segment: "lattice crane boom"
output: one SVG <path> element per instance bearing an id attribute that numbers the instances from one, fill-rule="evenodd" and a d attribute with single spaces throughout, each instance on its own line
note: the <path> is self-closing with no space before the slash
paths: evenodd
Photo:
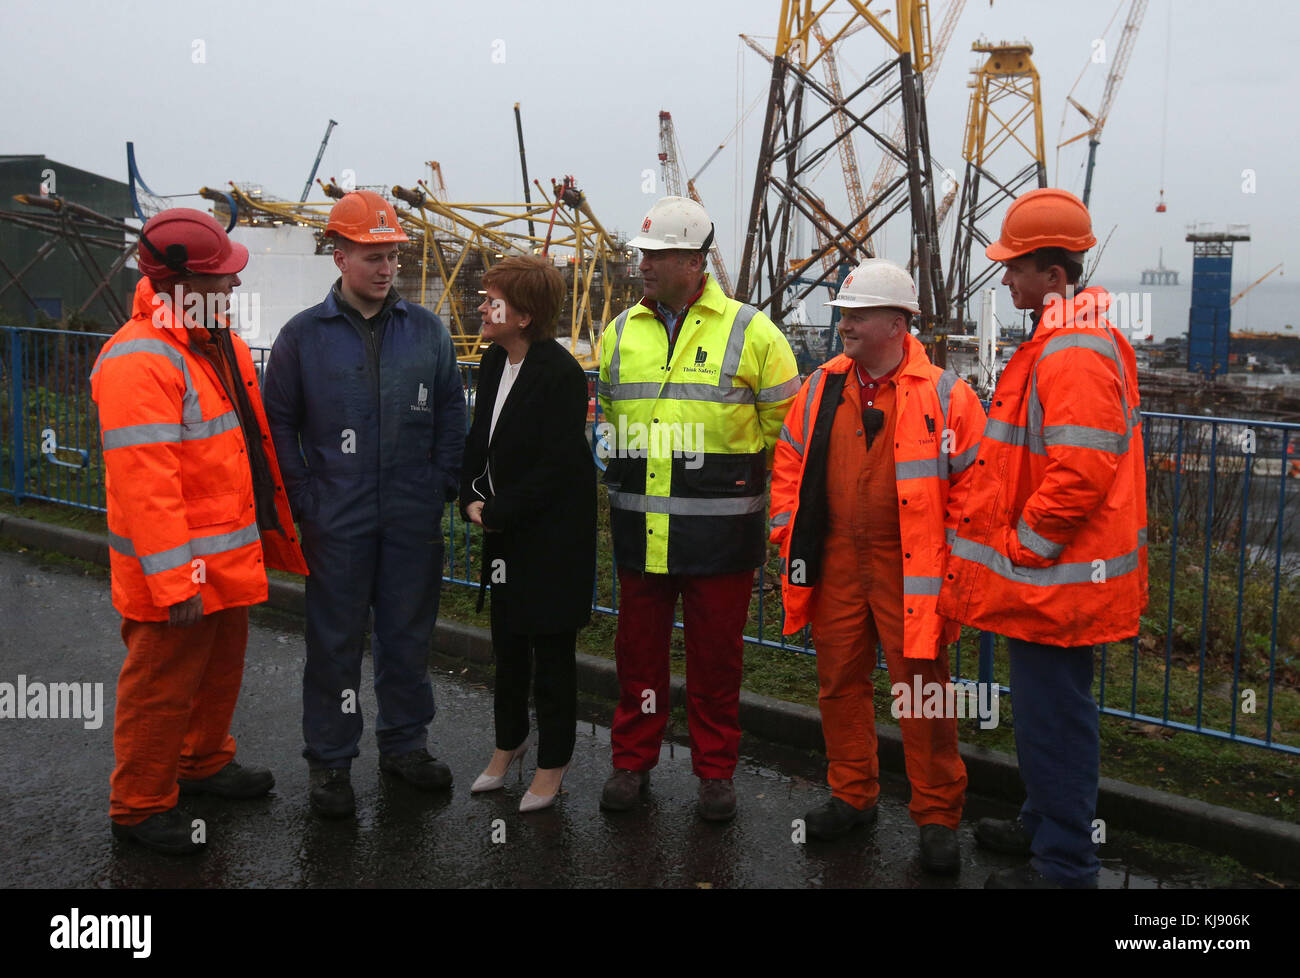
<path id="1" fill-rule="evenodd" d="M 660 125 L 659 130 L 660 151 L 659 155 L 665 186 L 670 196 L 688 196 L 702 206 L 703 202 L 695 187 L 694 178 L 687 179 L 684 195 L 681 174 L 682 163 L 680 148 L 677 141 L 671 114 L 667 111 L 660 111 L 659 116 Z M 729 297 L 732 293 L 731 282 L 716 240 L 709 248 L 715 277 L 720 287 Z"/>

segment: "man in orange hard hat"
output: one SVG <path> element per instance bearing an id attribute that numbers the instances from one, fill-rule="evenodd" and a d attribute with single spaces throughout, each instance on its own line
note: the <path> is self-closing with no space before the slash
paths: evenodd
<path id="1" fill-rule="evenodd" d="M 113 605 L 123 617 L 121 632 L 128 651 L 117 686 L 110 805 L 113 835 L 173 855 L 200 850 L 207 836 L 177 811 L 178 793 L 208 793 L 232 799 L 264 796 L 275 785 L 271 771 L 238 764 L 230 724 L 240 688 L 248 631 L 248 606 L 267 600 L 267 566 L 305 574 L 307 570 L 297 540 L 247 345 L 227 327 L 226 301 L 248 259 L 248 249 L 232 242 L 211 215 L 178 207 L 152 217 L 141 230 L 138 257 L 140 272 L 132 316 L 103 347 L 91 375 L 92 395 L 98 407 L 104 454 Z"/>
<path id="2" fill-rule="evenodd" d="M 938 617 L 935 607 L 947 557 L 946 533 L 953 529 L 969 484 L 985 416 L 975 392 L 952 371 L 935 367 L 908 328 L 919 307 L 912 278 L 905 270 L 883 259 L 867 259 L 848 276 L 831 304 L 843 309 L 839 327 L 845 351 L 814 371 L 792 403 L 776 446 L 771 495 L 771 536 L 781 547 L 786 634 L 811 624 L 817 658 L 819 697 L 832 797 L 804 817 L 809 837 L 830 840 L 876 820 L 879 787 L 871 677 L 878 641 L 884 650 L 890 680 L 910 697 L 895 714 L 900 720 L 907 773 L 912 786 L 911 816 L 919 828 L 920 863 L 928 871 L 953 875 L 961 866 L 955 829 L 960 822 L 967 777 L 958 749 L 957 716 L 924 716 L 911 691 L 945 689 L 950 677 L 946 646 L 956 639 L 959 626 Z"/>
<path id="3" fill-rule="evenodd" d="M 444 549 L 441 525 L 443 504 L 456 496 L 466 432 L 465 399 L 451 339 L 437 315 L 402 299 L 393 284 L 399 265 L 399 243 L 406 240 L 391 202 L 365 190 L 346 194 L 332 208 L 326 231 L 340 276 L 323 302 L 291 318 L 276 338 L 267 372 L 265 397 L 272 433 L 284 464 L 285 484 L 302 528 L 304 550 L 312 573 L 306 591 L 307 630 L 303 696 L 304 753 L 311 772 L 310 806 L 321 817 L 350 817 L 356 809 L 349 768 L 359 749 L 363 723 L 357 707 L 366 621 L 373 608 L 372 654 L 381 770 L 430 792 L 450 789 L 453 774 L 427 750 L 428 727 L 436 710 L 426 661 L 438 607 Z"/>
<path id="4" fill-rule="evenodd" d="M 1027 798 L 1016 821 L 981 820 L 975 833 L 982 846 L 1031 857 L 1029 864 L 990 875 L 988 888 L 1095 887 L 1099 868 L 1093 827 L 1099 776 L 1098 711 L 1091 692 L 1094 644 L 1133 638 L 1147 600 L 1145 473 L 1135 356 L 1129 342 L 1104 318 L 1110 296 L 1098 287 L 1077 292 L 1085 251 L 1096 244 L 1086 206 L 1067 191 L 1045 187 L 1022 195 L 1007 209 L 1000 240 L 986 248 L 987 257 L 1002 263 L 1015 307 L 1030 311 L 1035 330 L 1008 363 L 995 389 L 970 495 L 960 522 L 939 604 L 940 614 L 1008 637 L 1017 753 Z"/>

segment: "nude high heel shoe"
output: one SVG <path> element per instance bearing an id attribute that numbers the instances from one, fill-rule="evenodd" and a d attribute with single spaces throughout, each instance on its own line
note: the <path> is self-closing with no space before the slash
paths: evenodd
<path id="1" fill-rule="evenodd" d="M 566 764 L 561 771 L 560 783 L 554 794 L 545 796 L 535 794 L 527 790 L 520 803 L 519 809 L 520 813 L 543 810 L 552 806 L 561 790 L 564 776 L 570 764 Z"/>
<path id="2" fill-rule="evenodd" d="M 530 744 L 528 738 L 511 753 L 504 774 L 497 776 L 488 775 L 486 772 L 479 775 L 471 787 L 471 793 L 481 793 L 500 789 L 504 785 L 511 766 L 518 761 L 521 772 L 524 755 Z"/>

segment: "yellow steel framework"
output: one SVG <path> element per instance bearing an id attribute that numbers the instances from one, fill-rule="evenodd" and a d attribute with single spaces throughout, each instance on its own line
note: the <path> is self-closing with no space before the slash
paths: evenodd
<path id="1" fill-rule="evenodd" d="M 402 246 L 403 258 L 419 265 L 418 302 L 444 318 L 460 359 L 475 361 L 480 355 L 478 304 L 481 275 L 498 260 L 509 255 L 544 254 L 554 259 L 571 285 L 566 318 L 556 327 L 559 336 L 568 336 L 572 354 L 587 368 L 598 364 L 602 326 L 641 295 L 630 269 L 631 251 L 602 227 L 581 191 L 568 179 L 535 203 L 459 203 L 444 201 L 421 189 L 371 187 L 394 203 L 401 226 L 411 241 Z M 239 210 L 239 222 L 252 225 L 292 223 L 324 231 L 333 201 L 299 203 L 268 199 L 232 182 L 230 194 Z M 225 194 L 203 188 L 202 195 L 224 206 Z M 323 186 L 328 196 L 337 199 L 346 191 L 332 183 Z M 414 284 L 407 275 L 399 273 L 399 281 L 409 294 Z M 530 218 L 537 224 L 537 234 L 527 232 Z M 440 170 L 435 166 L 435 185 L 441 186 Z"/>
<path id="2" fill-rule="evenodd" d="M 1040 78 L 1031 58 L 1033 47 L 1028 41 L 993 44 L 983 41 L 972 44 L 972 50 L 987 56 L 973 72 L 963 148 L 965 170 L 949 272 L 953 280 L 953 328 L 962 333 L 971 299 L 995 274 L 999 266 L 984 259 L 984 251 L 998 225 L 992 223 L 986 231 L 981 225 L 991 213 L 999 221 L 1002 208 L 1031 182 L 1040 187 L 1047 186 Z"/>

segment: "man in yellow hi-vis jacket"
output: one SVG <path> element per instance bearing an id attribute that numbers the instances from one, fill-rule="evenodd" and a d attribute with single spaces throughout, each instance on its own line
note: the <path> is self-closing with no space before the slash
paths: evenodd
<path id="1" fill-rule="evenodd" d="M 621 693 L 612 724 L 613 774 L 602 791 L 601 807 L 614 812 L 633 808 L 657 760 L 669 711 L 669 645 L 677 597 L 682 596 L 687 666 L 687 710 L 694 772 L 700 779 L 698 814 L 709 820 L 730 820 L 736 807 L 732 778 L 741 738 L 738 716 L 744 630 L 756 568 L 765 555 L 765 485 L 774 447 L 789 403 L 800 388 L 795 361 L 785 337 L 761 311 L 727 297 L 704 269 L 714 227 L 703 207 L 687 198 L 667 197 L 653 205 L 631 245 L 641 249 L 645 296 L 608 325 L 602 338 L 599 390 L 610 451 L 605 477 L 620 591 L 616 656 Z"/>

